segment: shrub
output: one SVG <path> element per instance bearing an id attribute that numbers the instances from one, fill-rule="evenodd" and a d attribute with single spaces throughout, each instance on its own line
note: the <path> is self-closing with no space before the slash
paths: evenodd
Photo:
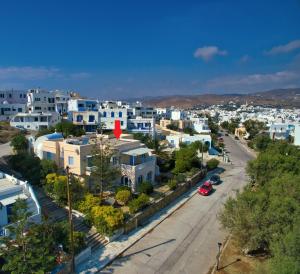
<path id="1" fill-rule="evenodd" d="M 177 181 L 174 179 L 170 179 L 168 182 L 168 186 L 170 190 L 175 190 L 177 187 Z"/>
<path id="2" fill-rule="evenodd" d="M 178 176 L 177 174 L 175 178 L 177 182 L 178 183 L 182 183 L 186 181 L 186 176 L 183 174 L 178 174 Z"/>
<path id="3" fill-rule="evenodd" d="M 91 209 L 92 218 L 93 222 L 98 232 L 102 234 L 111 236 L 115 230 L 122 226 L 124 220 L 124 216 L 122 210 L 120 209 L 115 208 L 111 206 L 96 206 Z"/>
<path id="4" fill-rule="evenodd" d="M 89 193 L 84 196 L 84 200 L 79 203 L 78 206 L 78 210 L 83 213 L 89 215 L 91 213 L 91 209 L 95 206 L 99 206 L 101 204 L 101 200 L 100 197 L 97 197 L 92 194 Z"/>
<path id="5" fill-rule="evenodd" d="M 128 190 L 130 192 L 131 192 L 131 188 L 127 186 L 118 186 L 116 189 L 115 193 L 117 194 L 119 191 Z"/>
<path id="6" fill-rule="evenodd" d="M 208 170 L 212 170 L 216 168 L 216 166 L 217 168 L 219 164 L 219 160 L 215 159 L 209 159 L 211 160 L 207 161 L 207 165 L 206 163 Z"/>
<path id="7" fill-rule="evenodd" d="M 139 184 L 137 189 L 139 193 L 149 194 L 153 192 L 153 185 L 149 182 L 145 181 Z"/>
<path id="8" fill-rule="evenodd" d="M 149 196 L 143 193 L 139 195 L 138 198 L 134 199 L 129 202 L 129 210 L 132 214 L 137 212 L 147 206 L 150 200 Z"/>
<path id="9" fill-rule="evenodd" d="M 117 192 L 116 197 L 117 202 L 121 205 L 126 205 L 129 201 L 131 197 L 131 192 L 128 190 L 121 190 Z"/>

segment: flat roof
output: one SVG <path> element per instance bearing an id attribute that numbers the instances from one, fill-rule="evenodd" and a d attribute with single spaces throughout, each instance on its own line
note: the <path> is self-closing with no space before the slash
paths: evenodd
<path id="1" fill-rule="evenodd" d="M 142 148 L 138 148 L 130 150 L 123 152 L 122 153 L 126 155 L 135 156 L 145 154 L 150 152 L 151 150 L 145 147 L 140 147 Z"/>

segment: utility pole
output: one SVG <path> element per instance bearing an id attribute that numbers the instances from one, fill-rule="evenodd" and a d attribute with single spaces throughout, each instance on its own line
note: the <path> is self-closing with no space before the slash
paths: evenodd
<path id="1" fill-rule="evenodd" d="M 218 242 L 218 247 L 217 262 L 217 272 L 219 269 L 220 257 L 221 253 L 221 249 L 222 243 Z"/>
<path id="2" fill-rule="evenodd" d="M 69 216 L 70 235 L 71 257 L 71 273 L 75 273 L 75 266 L 74 249 L 74 245 L 73 228 L 72 209 L 72 202 L 70 190 L 71 180 L 70 176 L 71 176 L 70 172 L 69 171 L 69 166 L 66 167 L 67 179 L 67 194 L 68 198 Z"/>

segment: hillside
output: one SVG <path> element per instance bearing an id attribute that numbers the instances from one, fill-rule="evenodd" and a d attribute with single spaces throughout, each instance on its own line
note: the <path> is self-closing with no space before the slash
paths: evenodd
<path id="1" fill-rule="evenodd" d="M 177 95 L 154 98 L 147 98 L 144 102 L 146 104 L 158 107 L 168 107 L 172 106 L 186 108 L 190 108 L 196 106 L 202 106 L 216 104 L 225 104 L 231 101 L 239 104 L 243 104 L 247 102 L 256 105 L 280 106 L 285 107 L 295 107 L 300 108 L 300 88 L 295 88 L 291 89 L 279 89 L 266 91 L 247 94 L 211 94 L 189 95 Z"/>

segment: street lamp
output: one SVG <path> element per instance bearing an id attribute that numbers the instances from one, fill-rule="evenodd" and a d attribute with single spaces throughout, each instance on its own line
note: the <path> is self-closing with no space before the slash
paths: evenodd
<path id="1" fill-rule="evenodd" d="M 72 209 L 72 202 L 70 190 L 71 180 L 70 176 L 71 176 L 70 170 L 69 166 L 66 167 L 67 181 L 67 191 L 68 201 L 69 213 L 68 218 L 69 216 L 70 235 L 71 256 L 71 273 L 75 273 L 75 266 L 74 249 L 74 245 L 73 228 Z"/>
<path id="2" fill-rule="evenodd" d="M 218 253 L 216 259 L 217 257 L 217 272 L 219 269 L 220 257 L 221 253 L 221 249 L 222 243 L 218 242 Z"/>

